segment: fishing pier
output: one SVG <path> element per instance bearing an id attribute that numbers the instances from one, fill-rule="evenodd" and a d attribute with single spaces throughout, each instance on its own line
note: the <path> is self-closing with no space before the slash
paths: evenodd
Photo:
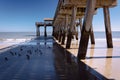
<path id="1" fill-rule="evenodd" d="M 86 57 L 87 50 L 89 38 L 91 39 L 91 44 L 95 44 L 95 42 L 93 24 L 92 22 L 94 18 L 94 15 L 97 15 L 98 12 L 96 11 L 100 8 L 103 8 L 104 18 L 105 29 L 106 37 L 107 47 L 109 48 L 113 48 L 112 34 L 111 30 L 111 26 L 110 15 L 109 8 L 114 8 L 117 4 L 117 0 L 59 0 L 58 3 L 55 14 L 53 20 L 51 19 L 46 20 L 46 21 L 50 21 L 53 23 L 48 24 L 44 22 L 45 23 L 40 22 L 36 22 L 36 35 L 40 37 L 39 26 L 43 25 L 45 28 L 45 37 L 46 35 L 46 25 L 54 26 L 53 27 L 53 35 L 56 39 L 57 40 L 63 45 L 64 44 L 66 45 L 65 49 L 70 49 L 71 45 L 71 42 L 74 35 L 78 40 L 78 36 L 80 39 L 78 53 L 77 58 L 80 59 L 85 59 Z M 78 35 L 78 26 L 80 26 L 81 36 L 79 36 Z M 65 43 L 65 39 L 67 39 L 66 41 Z"/>
<path id="2" fill-rule="evenodd" d="M 109 8 L 113 8 L 117 6 L 117 0 L 58 0 L 58 2 L 55 13 L 53 18 L 44 18 L 44 22 L 37 22 L 35 23 L 36 29 L 36 36 L 30 40 L 28 40 L 22 43 L 5 48 L 0 50 L 0 80 L 120 80 L 120 68 L 119 70 L 120 62 L 120 42 L 114 42 L 112 39 L 112 34 L 110 16 Z M 93 23 L 94 15 L 97 15 L 99 7 L 103 9 L 104 16 L 103 16 L 105 26 L 106 42 L 100 40 L 97 41 L 94 36 L 94 32 Z M 47 27 L 49 27 L 50 25 L 53 29 L 52 36 L 47 35 Z M 40 27 L 44 27 L 44 36 L 40 34 L 41 32 Z"/>

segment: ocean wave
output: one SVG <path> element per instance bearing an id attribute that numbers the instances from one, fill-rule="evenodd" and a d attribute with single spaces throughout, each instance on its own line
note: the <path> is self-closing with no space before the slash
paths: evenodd
<path id="1" fill-rule="evenodd" d="M 23 42 L 31 40 L 31 38 L 26 38 L 18 39 L 14 39 L 10 38 L 12 39 L 0 39 L 0 42 L 19 42 L 17 43 L 22 42 Z"/>

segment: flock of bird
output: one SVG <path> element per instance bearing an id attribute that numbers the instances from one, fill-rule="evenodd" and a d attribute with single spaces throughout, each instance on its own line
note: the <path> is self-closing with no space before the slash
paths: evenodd
<path id="1" fill-rule="evenodd" d="M 17 47 L 14 48 L 12 48 L 0 54 L 0 57 L 1 55 L 4 54 L 4 56 L 2 56 L 2 59 L 4 59 L 2 61 L 4 60 L 6 63 L 7 61 L 11 60 L 11 56 L 23 57 L 24 59 L 30 60 L 35 53 L 35 55 L 38 54 L 37 57 L 38 55 L 41 55 L 45 53 L 45 49 L 47 48 L 47 49 L 50 49 L 51 48 L 50 46 L 45 44 L 45 45 L 42 46 L 41 45 L 18 45 Z M 6 55 L 5 55 L 6 54 Z M 3 58 L 4 57 L 4 58 Z"/>

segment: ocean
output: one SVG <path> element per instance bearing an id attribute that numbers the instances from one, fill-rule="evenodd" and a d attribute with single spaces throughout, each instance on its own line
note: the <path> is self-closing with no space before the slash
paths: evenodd
<path id="1" fill-rule="evenodd" d="M 31 40 L 31 39 L 36 37 L 36 33 L 34 32 L 0 32 L 0 45 L 1 43 L 10 42 L 23 42 L 27 40 Z M 95 38 L 97 40 L 105 40 L 106 39 L 105 32 L 94 32 Z M 120 31 L 113 31 L 112 34 L 113 40 L 117 40 L 120 41 Z M 52 32 L 47 32 L 47 33 L 50 37 L 52 34 Z M 41 32 L 40 35 L 43 36 L 44 34 L 44 32 Z M 79 35 L 80 37 L 80 34 Z"/>

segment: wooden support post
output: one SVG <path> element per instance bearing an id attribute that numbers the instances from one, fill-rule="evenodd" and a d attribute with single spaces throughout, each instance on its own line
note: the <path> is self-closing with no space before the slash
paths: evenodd
<path id="1" fill-rule="evenodd" d="M 39 26 L 36 26 L 36 36 L 39 37 L 40 35 L 40 33 Z"/>
<path id="2" fill-rule="evenodd" d="M 46 25 L 44 25 L 44 37 L 47 37 Z"/>
<path id="3" fill-rule="evenodd" d="M 78 39 L 78 30 L 76 30 L 75 35 L 77 41 Z M 78 29 L 78 25 L 77 28 L 75 29 Z"/>
<path id="4" fill-rule="evenodd" d="M 62 29 L 62 33 L 61 44 L 63 45 L 64 44 L 65 36 L 65 28 L 64 23 Z"/>
<path id="5" fill-rule="evenodd" d="M 93 31 L 93 26 L 91 26 L 90 39 L 91 37 L 91 44 L 95 44 L 94 32 Z M 80 18 L 79 21 L 80 27 L 80 31 L 82 31 L 82 18 Z"/>
<path id="6" fill-rule="evenodd" d="M 95 40 L 94 36 L 93 27 L 91 26 L 90 39 L 91 37 L 91 44 L 95 44 Z"/>
<path id="7" fill-rule="evenodd" d="M 68 32 L 67 39 L 66 48 L 69 49 L 71 44 L 73 33 L 75 30 L 74 26 L 75 28 L 75 23 L 76 17 L 77 7 L 75 6 L 73 6 L 72 11 L 72 15 L 71 19 L 70 28 L 69 27 Z"/>
<path id="8" fill-rule="evenodd" d="M 53 25 L 53 29 L 52 36 L 55 37 L 55 27 Z"/>
<path id="9" fill-rule="evenodd" d="M 109 7 L 106 7 L 106 5 L 103 9 L 104 13 L 104 17 L 105 27 L 106 32 L 107 46 L 109 48 L 113 48 L 112 35 L 111 26 L 110 22 L 110 18 Z"/>
<path id="10" fill-rule="evenodd" d="M 66 49 L 69 49 L 71 44 L 72 37 L 72 33 L 69 27 L 67 37 Z"/>
<path id="11" fill-rule="evenodd" d="M 59 36 L 59 32 L 56 32 L 56 38 L 58 41 Z"/>
<path id="12" fill-rule="evenodd" d="M 80 31 L 82 31 L 82 18 L 79 19 Z"/>
<path id="13" fill-rule="evenodd" d="M 85 18 L 83 24 L 81 35 L 80 43 L 79 46 L 78 55 L 77 56 L 78 60 L 83 59 L 85 59 L 87 51 L 88 44 L 89 38 L 89 37 L 91 30 L 92 21 L 94 13 L 96 2 L 96 0 L 87 0 L 87 5 L 85 14 Z"/>
<path id="14" fill-rule="evenodd" d="M 64 45 L 65 43 L 66 32 L 64 30 L 62 35 L 62 37 L 63 35 L 61 44 Z"/>
<path id="15" fill-rule="evenodd" d="M 62 34 L 62 30 L 60 28 L 59 35 L 59 42 L 61 42 Z"/>
<path id="16" fill-rule="evenodd" d="M 63 34 L 62 43 L 60 44 L 64 45 L 65 44 L 66 32 L 67 27 L 68 23 L 68 15 L 65 15 L 65 22 Z"/>
<path id="17" fill-rule="evenodd" d="M 58 30 L 58 41 L 61 42 L 61 23 L 59 23 Z"/>
<path id="18" fill-rule="evenodd" d="M 56 35 L 55 33 L 56 36 L 57 41 L 59 37 L 59 26 L 57 24 L 56 31 Z"/>

